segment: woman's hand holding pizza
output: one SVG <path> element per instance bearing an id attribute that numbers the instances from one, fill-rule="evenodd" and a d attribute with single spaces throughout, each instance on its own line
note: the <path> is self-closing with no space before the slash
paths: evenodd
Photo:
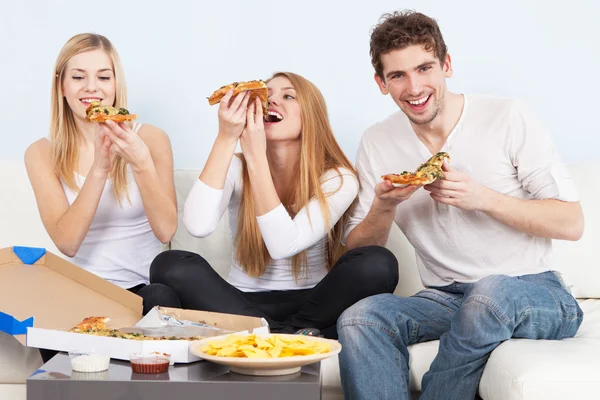
<path id="1" fill-rule="evenodd" d="M 121 156 L 126 162 L 130 164 L 134 172 L 139 172 L 148 168 L 152 168 L 154 164 L 149 150 L 144 141 L 129 127 L 124 123 L 116 123 L 113 121 L 109 120 L 104 123 L 99 124 L 101 135 L 105 135 L 111 141 L 110 150 L 111 153 Z"/>
<path id="2" fill-rule="evenodd" d="M 219 128 L 219 135 L 220 135 L 229 140 L 237 140 L 241 135 L 247 121 L 248 102 L 251 94 L 247 91 L 239 94 L 232 99 L 233 93 L 233 89 L 230 89 L 223 97 L 220 103 L 218 112 Z"/>
<path id="3" fill-rule="evenodd" d="M 97 126 L 97 130 L 94 141 L 94 160 L 91 172 L 100 178 L 107 178 L 112 170 L 112 163 L 111 161 L 112 157 L 111 150 L 112 142 L 106 135 L 105 131 L 101 130 L 99 126 Z M 96 124 L 101 125 L 103 124 Z"/>
<path id="4" fill-rule="evenodd" d="M 266 160 L 266 136 L 264 126 L 263 111 L 260 99 L 256 98 L 255 100 L 248 108 L 246 125 L 240 137 L 240 145 L 245 158 L 250 162 L 260 157 L 264 157 Z"/>

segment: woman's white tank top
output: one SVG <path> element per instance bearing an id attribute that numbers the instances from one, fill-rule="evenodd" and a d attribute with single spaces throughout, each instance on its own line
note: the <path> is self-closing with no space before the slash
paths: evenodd
<path id="1" fill-rule="evenodd" d="M 75 264 L 123 288 L 128 288 L 141 284 L 149 284 L 149 268 L 152 261 L 162 250 L 162 244 L 153 233 L 143 207 L 141 196 L 133 175 L 128 165 L 127 173 L 128 191 L 130 202 L 124 196 L 120 206 L 113 193 L 113 178 L 108 179 L 100 199 L 97 210 L 89 230 L 76 255 L 68 259 Z M 69 205 L 73 203 L 78 193 L 73 191 L 63 182 L 63 186 Z M 85 177 L 75 174 L 76 182 L 81 187 L 85 181 Z M 142 124 L 137 122 L 133 127 L 134 132 L 138 132 Z"/>

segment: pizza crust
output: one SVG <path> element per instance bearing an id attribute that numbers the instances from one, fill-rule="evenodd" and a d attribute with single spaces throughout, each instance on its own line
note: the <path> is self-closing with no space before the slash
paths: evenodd
<path id="1" fill-rule="evenodd" d="M 91 122 L 104 122 L 108 120 L 111 120 L 118 123 L 128 121 L 134 120 L 138 117 L 137 116 L 136 114 L 129 114 L 125 115 L 119 114 L 115 115 L 95 114 L 86 119 Z"/>
<path id="2" fill-rule="evenodd" d="M 413 173 L 408 174 L 389 174 L 382 176 L 383 179 L 391 182 L 395 185 L 400 185 L 404 186 L 409 185 L 426 185 L 432 183 L 435 179 L 424 177 L 420 177 Z"/>

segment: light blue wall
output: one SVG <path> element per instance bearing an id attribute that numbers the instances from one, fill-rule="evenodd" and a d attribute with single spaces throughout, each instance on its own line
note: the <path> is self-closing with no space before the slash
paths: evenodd
<path id="1" fill-rule="evenodd" d="M 560 1 L 506 0 L 500 2 L 462 1 L 298 1 L 251 1 L 239 0 L 204 2 L 134 0 L 112 4 L 102 11 L 103 3 L 84 1 L 39 1 L 4 2 L 0 18 L 0 88 L 0 125 L 3 131 L 0 159 L 21 160 L 28 144 L 47 134 L 52 70 L 58 52 L 66 40 L 77 32 L 92 31 L 106 35 L 116 45 L 124 64 L 130 97 L 129 108 L 140 116 L 140 120 L 160 127 L 171 136 L 177 168 L 199 168 L 206 158 L 217 130 L 216 108 L 208 105 L 206 98 L 213 90 L 230 81 L 263 78 L 278 70 L 289 70 L 308 77 L 322 90 L 328 103 L 332 125 L 343 148 L 353 161 L 361 133 L 365 128 L 396 110 L 391 99 L 381 96 L 373 80 L 368 50 L 369 31 L 382 13 L 400 7 L 414 8 L 436 18 L 439 22 L 452 56 L 455 74 L 448 82 L 452 91 L 523 98 L 539 115 L 557 142 L 564 159 L 569 162 L 592 158 L 600 146 L 600 129 L 597 122 L 600 88 L 599 23 L 600 3 L 589 0 Z"/>

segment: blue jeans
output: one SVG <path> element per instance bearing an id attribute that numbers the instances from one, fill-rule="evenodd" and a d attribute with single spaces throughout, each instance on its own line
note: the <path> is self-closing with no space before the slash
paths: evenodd
<path id="1" fill-rule="evenodd" d="M 338 320 L 339 339 L 343 346 L 340 356 L 340 371 L 346 400 L 361 399 L 410 399 L 408 365 L 409 357 L 408 346 L 417 343 L 440 339 L 439 351 L 430 368 L 423 378 L 421 399 L 441 400 L 446 399 L 474 399 L 485 364 L 491 352 L 506 339 L 517 338 L 556 340 L 575 336 L 583 318 L 583 313 L 574 297 L 565 289 L 559 277 L 554 272 L 512 277 L 501 275 L 490 276 L 470 285 L 457 283 L 439 288 L 429 288 L 405 299 L 391 294 L 375 295 L 362 300 L 344 312 Z"/>

